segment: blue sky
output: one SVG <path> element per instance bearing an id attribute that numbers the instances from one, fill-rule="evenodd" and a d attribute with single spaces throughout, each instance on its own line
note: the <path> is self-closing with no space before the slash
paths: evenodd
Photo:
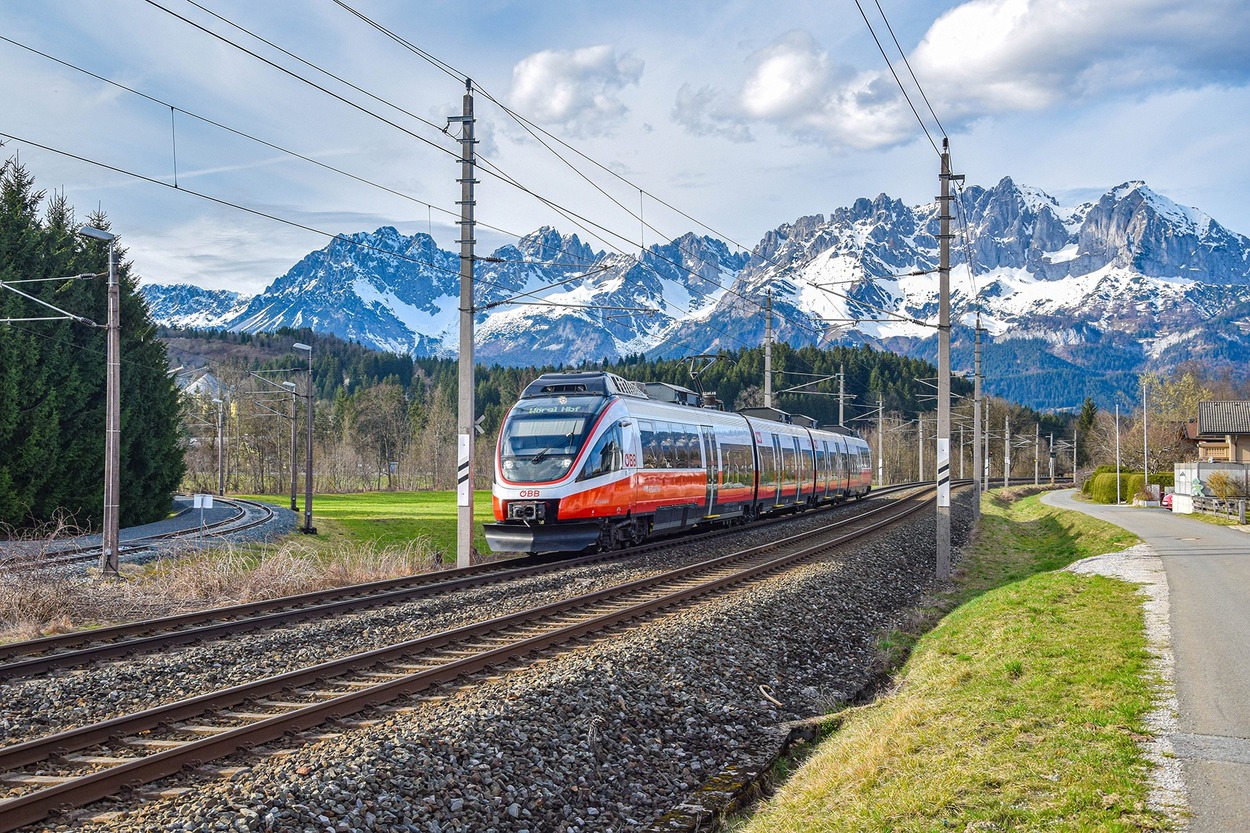
<path id="1" fill-rule="evenodd" d="M 449 215 L 459 197 L 454 141 L 438 130 L 459 108 L 464 84 L 389 39 L 331 0 L 261 4 L 236 0 L 51 0 L 29 3 L 0 2 L 0 35 L 157 98 L 154 103 L 0 40 L 0 132 L 13 135 L 0 154 L 18 153 L 43 189 L 63 189 L 82 215 L 99 206 L 107 211 L 143 280 L 257 292 L 327 237 L 178 192 L 193 190 L 328 233 L 348 233 L 392 225 L 407 233 L 429 230 L 445 249 L 458 237 Z M 884 192 L 912 204 L 930 202 L 937 191 L 937 157 L 890 75 L 853 0 L 746 2 L 477 2 L 343 0 L 349 6 L 472 78 L 477 86 L 627 180 L 578 162 L 597 189 L 541 146 L 484 95 L 476 99 L 481 155 L 530 190 L 602 226 L 584 231 L 535 198 L 487 174 L 479 176 L 477 219 L 505 231 L 479 230 L 480 249 L 487 251 L 547 223 L 577 234 L 597 249 L 631 250 L 702 228 L 656 201 L 660 199 L 748 248 L 776 226 Z M 1006 175 L 1074 205 L 1134 178 L 1184 205 L 1196 206 L 1235 232 L 1250 234 L 1250 4 L 1237 0 L 979 0 L 962 2 L 879 1 L 951 142 L 955 168 L 972 184 L 990 186 Z M 393 121 L 381 122 L 179 20 L 157 3 Z M 362 184 L 170 110 L 169 104 L 398 191 L 402 196 Z M 409 112 L 402 113 L 345 87 L 229 26 L 232 22 Z M 873 0 L 860 0 L 905 82 L 910 82 Z M 39 148 L 37 143 L 166 183 L 160 186 Z"/>

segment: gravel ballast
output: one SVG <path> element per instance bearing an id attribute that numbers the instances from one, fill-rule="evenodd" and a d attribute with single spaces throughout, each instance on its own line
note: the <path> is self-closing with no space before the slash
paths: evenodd
<path id="1" fill-rule="evenodd" d="M 817 714 L 852 698 L 875 678 L 875 637 L 907 614 L 933 589 L 934 513 L 925 510 L 902 527 L 876 535 L 842 555 L 831 556 L 565 652 L 434 698 L 411 698 L 361 724 L 332 730 L 338 735 L 274 756 L 239 756 L 221 764 L 249 767 L 229 778 L 207 777 L 182 796 L 152 799 L 136 809 L 99 822 L 75 821 L 72 830 L 476 831 L 598 831 L 639 829 L 688 797 L 737 751 L 772 748 L 781 737 L 778 723 Z M 18 691 L 28 700 L 47 693 L 61 685 L 60 697 L 91 699 L 68 680 L 91 676 L 96 692 L 114 690 L 127 702 L 155 692 L 135 693 L 145 679 L 159 688 L 161 662 L 183 666 L 200 680 L 229 679 L 253 661 L 241 655 L 238 647 L 204 646 L 171 655 L 5 686 L 0 698 Z M 326 656 L 331 632 L 292 627 L 302 641 L 257 648 L 259 666 L 273 667 L 268 651 Z M 347 630 L 359 638 L 370 634 L 361 617 L 404 615 L 398 607 L 309 626 Z M 951 520 L 955 547 L 963 543 L 968 527 L 967 495 L 959 495 Z M 427 609 L 452 598 L 422 603 L 440 630 L 465 611 Z M 609 564 L 601 577 L 564 578 L 565 583 L 623 580 L 622 564 Z M 208 672 L 200 667 L 206 650 L 223 651 L 233 657 Z M 519 593 L 513 588 L 484 603 L 494 614 Z M 379 622 L 374 626 L 387 643 L 408 637 Z"/>

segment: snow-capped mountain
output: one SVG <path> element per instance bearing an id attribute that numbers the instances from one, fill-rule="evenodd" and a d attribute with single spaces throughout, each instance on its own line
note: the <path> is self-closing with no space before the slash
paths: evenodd
<path id="1" fill-rule="evenodd" d="M 546 227 L 480 261 L 476 270 L 477 354 L 482 360 L 508 364 L 576 363 L 639 352 L 672 356 L 761 343 L 766 295 L 771 291 L 777 337 L 792 343 L 868 343 L 927 357 L 936 352 L 939 217 L 936 203 L 912 207 L 882 194 L 823 215 L 804 217 L 767 233 L 750 254 L 733 252 L 723 241 L 689 234 L 638 255 L 595 251 L 577 238 Z M 1046 194 L 1006 178 L 990 189 L 970 185 L 961 196 L 952 255 L 951 291 L 956 365 L 971 365 L 971 328 L 978 317 L 988 333 L 986 368 L 989 391 L 1043 407 L 1071 407 L 1090 394 L 1105 398 L 1117 388 L 1131 389 L 1135 372 L 1194 359 L 1230 362 L 1250 359 L 1250 239 L 1229 231 L 1198 210 L 1181 206 L 1136 181 L 1111 189 L 1097 201 L 1066 208 Z M 183 287 L 144 286 L 143 291 L 160 323 L 248 331 L 305 326 L 381 349 L 425 355 L 456 352 L 459 259 L 422 233 L 408 238 L 389 227 L 340 238 L 308 256 L 253 299 Z"/>

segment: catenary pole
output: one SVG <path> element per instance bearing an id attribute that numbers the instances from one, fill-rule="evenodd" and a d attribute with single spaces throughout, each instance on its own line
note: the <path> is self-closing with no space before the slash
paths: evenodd
<path id="1" fill-rule="evenodd" d="M 766 292 L 765 320 L 764 355 L 764 407 L 769 408 L 773 407 L 772 394 L 772 313 L 771 294 L 771 288 Z"/>
<path id="2" fill-rule="evenodd" d="M 1034 486 L 1039 485 L 1040 481 L 1040 461 L 1039 457 L 1040 451 L 1040 423 L 1035 423 L 1034 462 L 1035 462 L 1034 481 Z"/>
<path id="3" fill-rule="evenodd" d="M 475 227 L 474 211 L 475 159 L 474 117 L 472 81 L 467 79 L 462 115 L 448 120 L 461 122 L 461 198 L 458 202 L 461 207 L 460 297 L 459 312 L 458 407 L 457 530 L 457 567 L 468 567 L 471 561 L 474 527 L 473 519 L 475 402 L 474 365 L 474 304 L 473 300 Z"/>
<path id="4" fill-rule="evenodd" d="M 1011 446 L 1010 423 L 1010 414 L 1004 416 L 1004 456 L 1003 487 L 1009 486 L 1009 482 L 1011 466 Z"/>
<path id="5" fill-rule="evenodd" d="M 949 579 L 951 570 L 950 513 L 950 447 L 951 425 L 950 384 L 951 354 L 950 287 L 951 199 L 951 181 L 959 178 L 951 172 L 948 140 L 944 138 L 941 156 L 940 181 L 939 277 L 938 368 L 937 388 L 938 406 L 936 436 L 936 463 L 935 467 L 937 491 L 936 512 L 937 542 L 936 575 L 939 580 Z"/>
<path id="6" fill-rule="evenodd" d="M 883 447 L 884 425 L 883 397 L 879 394 L 878 403 L 878 439 L 877 482 L 879 488 L 884 485 L 884 466 Z"/>
<path id="7" fill-rule="evenodd" d="M 1117 401 L 1115 413 L 1115 426 L 1116 442 L 1115 446 L 1116 456 L 1116 502 L 1118 506 L 1121 502 L 1122 498 L 1121 493 L 1121 467 L 1120 444 L 1120 427 L 1119 404 Z"/>
<path id="8" fill-rule="evenodd" d="M 120 290 L 117 273 L 116 252 L 116 236 L 109 232 L 84 225 L 78 230 L 78 235 L 108 243 L 107 319 L 106 324 L 106 388 L 104 486 L 101 549 L 101 571 L 104 576 L 119 576 L 120 502 Z"/>
<path id="9" fill-rule="evenodd" d="M 975 326 L 974 369 L 973 451 L 973 478 L 975 482 L 973 493 L 973 519 L 974 523 L 980 519 L 980 498 L 983 490 L 982 483 L 984 461 L 982 451 L 982 406 L 981 345 L 981 329 L 980 314 L 978 310 Z"/>
<path id="10" fill-rule="evenodd" d="M 922 416 L 918 414 L 917 420 L 918 430 L 918 480 L 923 481 L 925 476 L 924 473 L 925 469 L 924 462 L 924 420 Z"/>
<path id="11" fill-rule="evenodd" d="M 841 428 L 845 426 L 844 406 L 845 404 L 845 365 L 840 363 L 839 378 L 839 409 L 838 424 Z"/>

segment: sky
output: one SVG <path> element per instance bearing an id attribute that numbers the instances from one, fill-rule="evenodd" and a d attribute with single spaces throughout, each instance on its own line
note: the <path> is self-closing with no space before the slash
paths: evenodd
<path id="1" fill-rule="evenodd" d="M 1244 0 L 859 0 L 632 0 L 478 0 L 301 0 L 260 4 L 243 0 L 0 0 L 0 160 L 17 156 L 43 190 L 63 191 L 80 218 L 103 209 L 142 281 L 257 293 L 332 236 L 392 226 L 407 234 L 427 231 L 445 249 L 458 250 L 458 125 L 467 78 L 472 79 L 479 168 L 476 204 L 479 255 L 549 224 L 601 250 L 629 252 L 694 231 L 752 248 L 770 229 L 883 193 L 912 205 L 931 202 L 939 189 L 937 143 L 948 136 L 955 172 L 986 188 L 1009 176 L 1074 206 L 1131 179 L 1210 215 L 1235 233 L 1250 234 L 1250 7 Z"/>

